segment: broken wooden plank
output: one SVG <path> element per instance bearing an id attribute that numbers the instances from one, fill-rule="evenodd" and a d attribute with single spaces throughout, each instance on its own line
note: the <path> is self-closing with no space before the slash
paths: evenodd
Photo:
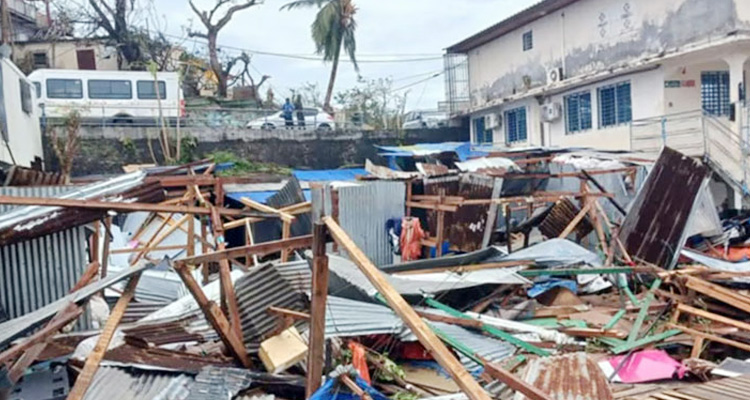
<path id="1" fill-rule="evenodd" d="M 570 327 L 572 328 L 563 328 L 559 331 L 571 336 L 591 338 L 597 338 L 606 337 L 613 338 L 622 339 L 626 338 L 627 334 L 623 332 L 618 330 L 606 329 L 584 328 Z"/>
<path id="2" fill-rule="evenodd" d="M 729 339 L 709 333 L 686 327 L 682 325 L 670 323 L 668 325 L 678 330 L 688 334 L 694 337 L 701 337 L 705 340 L 713 341 L 719 343 L 734 347 L 746 351 L 750 351 L 750 344 L 743 343 L 733 340 Z"/>
<path id="3" fill-rule="evenodd" d="M 228 259 L 223 259 L 219 261 L 219 269 L 220 287 L 222 307 L 228 314 L 231 328 L 237 337 L 242 337 L 242 329 L 238 303 L 231 278 L 231 269 Z M 211 207 L 211 218 L 213 234 L 217 251 L 222 251 L 226 249 L 226 244 L 221 217 L 215 207 Z"/>
<path id="4" fill-rule="evenodd" d="M 393 272 L 394 275 L 414 275 L 447 272 L 454 272 L 459 273 L 491 269 L 514 267 L 533 264 L 535 260 L 518 260 L 514 261 L 494 262 L 493 263 L 464 265 L 423 269 L 417 269 L 405 271 L 401 271 Z"/>
<path id="5" fill-rule="evenodd" d="M 242 337 L 237 337 L 235 331 L 231 329 L 229 321 L 223 313 L 218 305 L 207 298 L 198 284 L 195 280 L 186 266 L 175 264 L 174 268 L 185 284 L 186 288 L 190 291 L 192 295 L 203 312 L 207 320 L 214 329 L 230 353 L 238 359 L 246 368 L 250 368 L 252 365 L 246 351 Z"/>
<path id="6" fill-rule="evenodd" d="M 320 387 L 323 375 L 325 339 L 325 318 L 329 276 L 328 258 L 326 254 L 327 230 L 326 225 L 322 223 L 315 223 L 313 230 L 313 256 L 310 325 L 309 340 L 309 348 L 307 362 L 306 393 L 308 399 Z"/>
<path id="7" fill-rule="evenodd" d="M 293 319 L 306 320 L 310 320 L 311 316 L 309 313 L 293 310 L 288 309 L 280 307 L 271 306 L 267 308 L 267 312 L 279 315 L 279 316 L 292 318 Z"/>
<path id="8" fill-rule="evenodd" d="M 699 309 L 683 304 L 678 304 L 677 309 L 678 311 L 690 314 L 717 322 L 735 327 L 742 330 L 750 332 L 750 324 L 732 319 L 724 316 Z"/>
<path id="9" fill-rule="evenodd" d="M 674 329 L 650 336 L 647 336 L 637 340 L 632 343 L 627 343 L 621 344 L 612 348 L 612 352 L 615 354 L 619 354 L 648 345 L 652 343 L 658 342 L 681 333 L 680 329 Z"/>
<path id="10" fill-rule="evenodd" d="M 255 254 L 262 255 L 278 252 L 285 248 L 294 249 L 310 247 L 312 243 L 312 235 L 306 235 L 290 238 L 292 239 L 266 242 L 248 246 L 236 247 L 220 251 L 175 260 L 176 263 L 188 265 L 197 265 L 212 262 L 217 262 L 223 259 L 227 259 L 246 256 Z"/>
<path id="11" fill-rule="evenodd" d="M 331 217 L 324 217 L 323 220 L 332 236 L 347 252 L 353 261 L 378 291 L 385 299 L 389 305 L 411 330 L 423 345 L 438 362 L 451 376 L 461 388 L 464 393 L 472 400 L 489 400 L 490 397 L 442 342 L 422 320 L 405 300 L 390 284 L 378 269 L 357 246 L 340 226 Z"/>
<path id="12" fill-rule="evenodd" d="M 710 283 L 704 280 L 689 276 L 686 279 L 686 285 L 688 288 L 696 291 L 744 311 L 750 313 L 750 297 L 742 295 L 718 285 Z"/>
<path id="13" fill-rule="evenodd" d="M 276 215 L 284 221 L 292 223 L 296 217 L 293 215 L 279 210 L 264 204 L 257 202 L 246 197 L 241 197 L 240 201 L 243 205 L 261 212 L 269 214 Z"/>
<path id="14" fill-rule="evenodd" d="M 589 200 L 587 203 L 579 212 L 570 222 L 558 237 L 559 238 L 565 238 L 572 233 L 578 224 L 586 215 L 594 204 Z"/>
<path id="15" fill-rule="evenodd" d="M 486 362 L 484 366 L 484 371 L 486 372 L 492 377 L 504 383 L 509 387 L 514 390 L 521 393 L 531 400 L 553 400 L 550 396 L 546 394 L 539 389 L 527 383 L 510 372 L 506 371 L 501 367 L 490 362 Z"/>
<path id="16" fill-rule="evenodd" d="M 133 202 L 122 202 L 53 198 L 9 196 L 0 196 L 0 204 L 65 207 L 104 210 L 110 210 L 122 212 L 159 212 L 187 214 L 188 213 L 193 214 L 210 215 L 210 209 L 203 207 L 177 205 L 165 205 L 149 203 Z M 232 216 L 241 217 L 246 216 L 266 218 L 278 218 L 278 214 L 265 214 L 243 210 L 223 208 L 218 208 L 219 213 L 224 216 Z"/>
<path id="17" fill-rule="evenodd" d="M 82 400 L 95 375 L 111 341 L 128 305 L 135 294 L 135 290 L 141 275 L 139 272 L 131 278 L 122 294 L 113 308 L 109 317 L 106 322 L 95 347 L 86 359 L 84 366 L 67 398 L 69 400 Z"/>
<path id="18" fill-rule="evenodd" d="M 37 343 L 42 342 L 56 333 L 61 329 L 77 318 L 83 313 L 83 309 L 74 303 L 70 303 L 59 311 L 43 328 L 4 351 L 0 355 L 0 364 L 4 364 L 12 360 Z"/>

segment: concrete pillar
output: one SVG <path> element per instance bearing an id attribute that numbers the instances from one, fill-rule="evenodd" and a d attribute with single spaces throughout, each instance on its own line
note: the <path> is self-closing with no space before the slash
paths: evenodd
<path id="1" fill-rule="evenodd" d="M 748 58 L 748 54 L 736 53 L 728 56 L 724 59 L 729 66 L 730 88 L 730 101 L 735 111 L 735 120 L 733 125 L 737 134 L 741 134 L 742 122 L 742 109 L 740 103 L 740 85 L 743 84 L 744 74 L 744 63 Z"/>

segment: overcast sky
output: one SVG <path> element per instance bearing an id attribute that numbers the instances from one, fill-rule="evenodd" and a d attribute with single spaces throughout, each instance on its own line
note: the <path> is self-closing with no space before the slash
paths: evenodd
<path id="1" fill-rule="evenodd" d="M 429 77 L 429 73 L 442 71 L 441 55 L 445 48 L 537 2 L 537 0 L 354 0 L 357 7 L 357 56 L 362 60 L 439 58 L 420 62 L 379 63 L 361 62 L 360 73 L 365 79 L 390 78 L 394 80 L 394 89 L 412 84 Z M 279 11 L 285 0 L 266 0 L 264 4 L 239 12 L 219 35 L 219 46 L 226 46 L 224 52 L 237 53 L 233 48 L 279 53 L 314 56 L 314 46 L 310 37 L 310 25 L 316 13 L 315 9 L 300 9 L 292 11 Z M 299 87 L 306 82 L 317 82 L 322 91 L 326 86 L 330 70 L 329 65 L 317 60 L 303 60 L 255 54 L 252 61 L 256 76 L 263 74 L 271 75 L 270 84 L 278 98 L 288 96 L 292 88 Z M 156 11 L 161 17 L 161 28 L 173 35 L 183 35 L 184 29 L 191 21 L 194 29 L 200 28 L 200 22 L 193 14 L 186 0 L 155 0 Z M 445 100 L 443 78 L 439 76 L 408 88 L 407 110 L 436 108 L 438 101 Z M 356 85 L 357 75 L 350 63 L 341 63 L 336 90 Z M 208 9 L 216 0 L 194 0 L 199 8 Z M 183 44 L 189 50 L 206 47 L 189 41 Z"/>

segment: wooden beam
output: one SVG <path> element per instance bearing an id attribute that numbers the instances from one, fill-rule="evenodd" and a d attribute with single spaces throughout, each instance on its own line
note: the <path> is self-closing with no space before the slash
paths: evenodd
<path id="1" fill-rule="evenodd" d="M 101 276 L 103 280 L 106 277 L 108 268 L 108 261 L 110 254 L 110 249 L 112 234 L 111 236 L 112 216 L 107 216 L 104 221 L 105 234 L 104 239 L 101 261 Z"/>
<path id="2" fill-rule="evenodd" d="M 439 364 L 444 368 L 467 396 L 473 400 L 490 400 L 489 396 L 435 334 L 422 320 L 419 316 L 403 298 L 390 284 L 379 270 L 356 245 L 341 227 L 329 217 L 324 217 L 323 220 L 332 236 L 340 246 L 346 250 L 352 260 L 384 298 L 388 304 L 394 311 L 406 324 Z"/>
<path id="3" fill-rule="evenodd" d="M 459 207 L 456 205 L 451 205 L 434 203 L 422 202 L 410 201 L 412 202 L 407 202 L 407 206 L 411 208 L 416 208 L 436 211 L 457 212 Z"/>
<path id="4" fill-rule="evenodd" d="M 211 262 L 216 262 L 225 259 L 241 257 L 254 254 L 263 255 L 278 252 L 285 248 L 294 249 L 310 247 L 312 243 L 312 235 L 305 235 L 292 238 L 288 240 L 284 240 L 265 242 L 249 246 L 237 247 L 191 257 L 175 260 L 176 263 L 195 265 Z"/>
<path id="5" fill-rule="evenodd" d="M 60 310 L 47 325 L 8 349 L 0 353 L 0 364 L 4 364 L 12 360 L 31 347 L 40 342 L 42 342 L 56 333 L 72 321 L 78 318 L 83 312 L 82 308 L 72 302 Z"/>
<path id="6" fill-rule="evenodd" d="M 114 249 L 110 250 L 110 254 L 124 254 L 143 251 L 148 249 L 151 251 L 167 251 L 187 249 L 185 245 L 170 245 L 168 246 L 159 246 L 147 248 L 148 247 L 126 248 Z"/>
<path id="7" fill-rule="evenodd" d="M 291 221 L 287 220 L 283 220 L 282 225 L 282 240 L 287 240 L 291 238 Z M 290 250 L 287 248 L 281 250 L 281 262 L 284 263 L 288 261 L 290 254 Z"/>
<path id="8" fill-rule="evenodd" d="M 104 326 L 104 327 L 94 348 L 87 358 L 82 371 L 77 378 L 74 386 L 69 393 L 67 400 L 82 400 L 92 381 L 101 361 L 103 358 L 128 305 L 133 297 L 141 274 L 139 273 L 131 277 L 122 294 L 113 308 L 111 313 Z"/>
<path id="9" fill-rule="evenodd" d="M 228 259 L 223 259 L 219 261 L 219 271 L 221 295 L 222 309 L 226 311 L 229 318 L 230 326 L 236 336 L 241 338 L 243 336 L 238 304 L 233 284 L 231 280 L 231 269 Z M 212 212 L 211 215 L 214 240 L 217 251 L 222 251 L 226 249 L 226 244 L 221 217 L 215 207 L 211 207 Z"/>
<path id="10" fill-rule="evenodd" d="M 490 362 L 485 362 L 484 371 L 494 378 L 504 383 L 509 387 L 514 390 L 521 393 L 531 400 L 552 400 L 551 397 L 537 388 L 532 386 L 508 371 L 506 371 L 501 367 Z"/>
<path id="11" fill-rule="evenodd" d="M 54 198 L 26 197 L 10 196 L 0 196 L 0 204 L 46 206 L 80 208 L 87 209 L 110 210 L 121 212 L 156 212 L 209 215 L 211 211 L 207 208 L 193 206 L 171 205 L 163 205 L 150 203 L 128 202 L 115 202 L 92 200 L 81 200 Z M 223 208 L 219 208 L 218 211 L 223 216 L 233 216 L 238 217 L 249 216 L 267 218 L 276 218 L 279 216 L 272 214 L 260 214 L 243 210 Z"/>
<path id="12" fill-rule="evenodd" d="M 717 322 L 727 325 L 732 326 L 745 331 L 750 332 L 750 324 L 732 319 L 724 316 L 699 309 L 683 304 L 678 304 L 677 311 L 686 313 Z"/>
<path id="13" fill-rule="evenodd" d="M 312 204 L 310 201 L 295 204 L 281 208 L 279 211 L 282 212 L 294 215 L 308 213 L 312 211 Z"/>
<path id="14" fill-rule="evenodd" d="M 176 223 L 172 225 L 163 233 L 162 233 L 157 237 L 159 231 L 156 232 L 148 242 L 144 245 L 144 249 L 136 255 L 132 262 L 131 260 L 131 265 L 135 265 L 140 259 L 151 251 L 165 240 L 176 230 L 188 220 L 191 216 L 190 214 L 186 214 L 179 219 Z M 163 223 L 160 228 L 160 229 L 164 227 Z"/>
<path id="15" fill-rule="evenodd" d="M 570 222 L 563 231 L 557 238 L 565 238 L 572 233 L 578 224 L 586 215 L 591 208 L 593 203 L 589 201 Z"/>
<path id="16" fill-rule="evenodd" d="M 689 276 L 685 278 L 687 279 L 686 287 L 725 303 L 731 306 L 742 310 L 746 312 L 750 313 L 750 297 L 742 295 L 718 285 L 710 283 L 704 280 Z"/>
<path id="17" fill-rule="evenodd" d="M 310 321 L 309 346 L 307 363 L 306 392 L 308 398 L 321 386 L 323 372 L 325 340 L 325 318 L 329 276 L 328 258 L 326 254 L 326 246 L 327 228 L 323 223 L 315 223 L 313 230 L 313 267 Z"/>
<path id="18" fill-rule="evenodd" d="M 224 230 L 234 229 L 239 227 L 244 226 L 248 223 L 254 223 L 264 221 L 264 219 L 260 218 L 249 217 L 226 222 L 223 226 Z"/>
<path id="19" fill-rule="evenodd" d="M 280 316 L 287 317 L 294 319 L 304 320 L 308 321 L 312 317 L 308 313 L 297 311 L 284 308 L 272 306 L 267 308 L 267 312 L 275 314 Z"/>
<path id="20" fill-rule="evenodd" d="M 239 360 L 244 367 L 249 368 L 252 366 L 242 339 L 242 337 L 237 337 L 235 333 L 230 327 L 230 323 L 219 307 L 213 302 L 206 297 L 201 288 L 192 276 L 187 267 L 179 265 L 174 265 L 174 268 L 181 278 L 203 312 L 207 320 L 215 330 L 222 342 L 230 353 Z"/>
<path id="21" fill-rule="evenodd" d="M 706 340 L 712 341 L 734 347 L 738 349 L 746 351 L 750 351 L 750 344 L 740 342 L 715 335 L 676 324 L 668 323 L 669 326 L 679 330 L 690 335 L 694 337 L 700 337 Z"/>
<path id="22" fill-rule="evenodd" d="M 252 209 L 265 213 L 270 214 L 274 214 L 281 218 L 284 221 L 288 222 L 292 222 L 296 218 L 295 216 L 285 212 L 283 212 L 274 208 L 261 203 L 257 202 L 245 197 L 240 198 L 240 202 L 244 205 Z"/>
<path id="23" fill-rule="evenodd" d="M 94 280 L 97 276 L 99 272 L 99 262 L 94 261 L 87 266 L 85 271 L 74 286 L 69 292 L 70 293 L 74 292 L 82 288 L 87 285 Z"/>

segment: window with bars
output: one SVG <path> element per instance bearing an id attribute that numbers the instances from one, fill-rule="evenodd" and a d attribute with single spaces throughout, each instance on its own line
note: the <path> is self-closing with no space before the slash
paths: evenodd
<path id="1" fill-rule="evenodd" d="M 512 109 L 505 112 L 505 123 L 506 143 L 522 142 L 527 140 L 527 131 L 526 110 L 525 106 L 520 108 Z"/>
<path id="2" fill-rule="evenodd" d="M 568 134 L 584 131 L 592 128 L 592 118 L 591 95 L 589 91 L 583 92 L 575 93 L 565 97 L 566 130 Z"/>
<path id="3" fill-rule="evenodd" d="M 476 144 L 489 144 L 493 143 L 493 129 L 485 129 L 485 123 L 484 118 L 482 115 L 481 117 L 474 119 L 474 124 L 475 132 L 474 132 Z"/>
<path id="4" fill-rule="evenodd" d="M 730 115 L 730 92 L 729 71 L 705 71 L 701 73 L 701 91 L 702 107 L 705 112 L 712 115 Z"/>
<path id="5" fill-rule="evenodd" d="M 532 31 L 527 31 L 529 32 L 525 32 L 522 36 L 522 41 L 523 51 L 527 51 L 532 49 L 533 47 L 533 35 Z"/>
<path id="6" fill-rule="evenodd" d="M 599 122 L 599 127 L 608 127 L 631 122 L 632 118 L 631 85 L 629 81 L 601 87 L 598 88 Z"/>

